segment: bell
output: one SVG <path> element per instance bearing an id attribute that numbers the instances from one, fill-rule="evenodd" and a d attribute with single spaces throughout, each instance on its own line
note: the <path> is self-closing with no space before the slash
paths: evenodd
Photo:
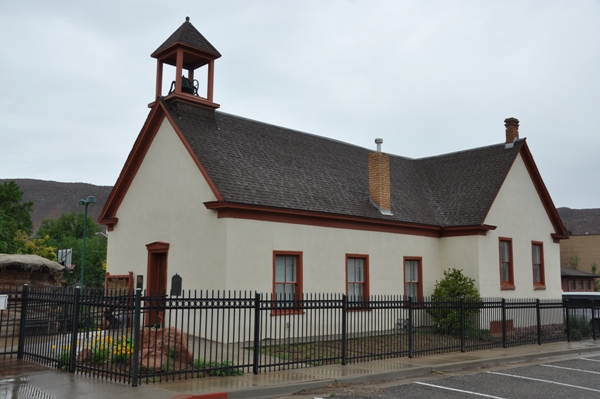
<path id="1" fill-rule="evenodd" d="M 190 80 L 184 76 L 182 76 L 182 84 L 181 91 L 188 94 L 197 95 L 198 87 L 198 81 L 194 79 L 191 83 Z M 173 81 L 170 88 L 169 93 L 170 94 L 174 92 L 175 88 L 175 81 Z"/>
<path id="2" fill-rule="evenodd" d="M 186 77 L 182 76 L 182 86 L 181 88 L 182 92 L 190 94 L 196 94 L 195 91 L 195 89 L 190 82 Z"/>

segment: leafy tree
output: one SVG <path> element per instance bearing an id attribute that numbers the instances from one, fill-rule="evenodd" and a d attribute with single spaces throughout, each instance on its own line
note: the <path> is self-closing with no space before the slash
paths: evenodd
<path id="1" fill-rule="evenodd" d="M 598 278 L 594 279 L 594 290 L 595 292 L 599 292 L 600 290 L 600 279 L 596 279 Z M 599 273 L 597 271 L 598 266 L 596 262 L 593 262 L 591 265 L 591 270 L 593 274 L 599 275 Z"/>
<path id="2" fill-rule="evenodd" d="M 16 252 L 18 254 L 34 254 L 56 262 L 56 248 L 45 244 L 49 240 L 49 235 L 42 238 L 30 238 L 26 232 L 18 230 L 17 234 L 14 240 L 19 246 Z"/>
<path id="3" fill-rule="evenodd" d="M 84 212 L 72 212 L 60 215 L 58 219 L 43 219 L 36 233 L 36 237 L 39 238 L 47 236 L 54 240 L 61 240 L 68 237 L 73 238 L 83 238 Z M 102 232 L 102 228 L 96 223 L 92 217 L 87 216 L 86 237 L 88 239 L 94 238 L 96 232 Z"/>
<path id="4" fill-rule="evenodd" d="M 564 225 L 563 226 L 566 231 L 568 236 L 572 236 L 573 235 L 571 230 L 569 229 Z"/>
<path id="5" fill-rule="evenodd" d="M 30 213 L 33 212 L 33 202 L 22 202 L 23 197 L 23 193 L 18 185 L 14 181 L 10 181 L 0 184 L 0 253 L 15 253 L 18 248 L 18 244 L 14 240 L 19 229 L 29 235 L 33 232 L 33 226 Z"/>
<path id="6" fill-rule="evenodd" d="M 436 324 L 438 332 L 456 336 L 460 335 L 462 330 L 461 321 L 461 311 L 457 306 L 461 297 L 464 298 L 465 309 L 464 312 L 465 334 L 472 335 L 476 333 L 477 315 L 479 314 L 481 301 L 480 295 L 475 286 L 475 280 L 464 275 L 461 270 L 452 268 L 444 271 L 444 278 L 435 284 L 435 288 L 432 297 L 432 307 L 427 310 Z"/>
<path id="7" fill-rule="evenodd" d="M 58 219 L 43 219 L 35 237 L 40 238 L 48 236 L 48 244 L 59 249 L 72 249 L 72 261 L 75 265 L 73 271 L 65 274 L 65 278 L 68 284 L 73 284 L 79 281 L 81 273 L 81 261 L 83 242 L 83 230 L 84 212 L 77 213 L 74 212 L 62 214 Z M 87 219 L 86 240 L 86 251 L 85 262 L 84 283 L 86 287 L 100 287 L 104 284 L 106 268 L 107 238 L 101 235 L 95 235 L 103 230 L 89 215 Z"/>
<path id="8" fill-rule="evenodd" d="M 568 262 L 569 268 L 576 270 L 579 266 L 580 259 L 579 255 L 574 255 L 570 257 Z"/>

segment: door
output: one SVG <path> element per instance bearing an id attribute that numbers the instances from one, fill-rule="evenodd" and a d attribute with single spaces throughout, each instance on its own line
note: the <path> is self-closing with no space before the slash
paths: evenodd
<path id="1" fill-rule="evenodd" d="M 146 295 L 153 298 L 145 303 L 148 310 L 145 321 L 145 326 L 162 326 L 164 315 L 164 299 L 166 298 L 167 286 L 167 263 L 169 244 L 162 242 L 155 242 L 147 245 L 148 253 L 147 280 Z"/>

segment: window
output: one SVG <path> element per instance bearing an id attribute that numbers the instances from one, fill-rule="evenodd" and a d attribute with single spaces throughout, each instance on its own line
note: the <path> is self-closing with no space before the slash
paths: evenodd
<path id="1" fill-rule="evenodd" d="M 499 243 L 500 274 L 501 289 L 515 289 L 514 285 L 512 251 L 512 239 L 508 238 L 500 238 Z"/>
<path id="2" fill-rule="evenodd" d="M 539 242 L 532 242 L 532 254 L 533 276 L 533 282 L 534 286 L 545 286 L 544 256 L 543 255 L 543 243 Z"/>
<path id="3" fill-rule="evenodd" d="M 422 297 L 423 295 L 421 278 L 422 274 L 421 262 L 421 258 L 414 258 L 404 257 L 404 269 L 405 291 L 405 296 L 412 296 L 413 298 Z"/>
<path id="4" fill-rule="evenodd" d="M 583 280 L 578 280 L 578 290 L 583 290 Z"/>
<path id="5" fill-rule="evenodd" d="M 575 284 L 575 280 L 569 280 L 569 283 L 570 291 L 575 291 L 576 289 Z"/>
<path id="6" fill-rule="evenodd" d="M 590 280 L 586 280 L 586 290 L 591 290 L 591 282 Z"/>
<path id="7" fill-rule="evenodd" d="M 284 308 L 300 307 L 292 301 L 302 299 L 302 252 L 280 252 L 274 252 L 273 290 L 274 294 L 275 306 L 279 308 Z"/>
<path id="8" fill-rule="evenodd" d="M 346 279 L 348 303 L 352 305 L 359 306 L 359 302 L 364 302 L 368 300 L 369 296 L 369 273 L 368 256 L 362 255 L 350 255 L 346 254 Z"/>

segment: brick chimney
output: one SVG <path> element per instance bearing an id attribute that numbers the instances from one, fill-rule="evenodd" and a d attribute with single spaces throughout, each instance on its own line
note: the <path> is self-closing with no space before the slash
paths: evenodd
<path id="1" fill-rule="evenodd" d="M 368 158 L 369 188 L 371 200 L 376 206 L 382 214 L 391 215 L 390 173 L 389 162 L 389 155 L 381 152 L 382 139 L 379 138 L 374 141 L 377 145 L 377 151 L 369 154 Z"/>
<path id="2" fill-rule="evenodd" d="M 506 135 L 506 140 L 505 144 L 511 144 L 515 141 L 514 140 L 519 138 L 519 130 L 518 132 L 519 124 L 519 120 L 515 118 L 512 117 L 510 118 L 505 119 Z"/>

